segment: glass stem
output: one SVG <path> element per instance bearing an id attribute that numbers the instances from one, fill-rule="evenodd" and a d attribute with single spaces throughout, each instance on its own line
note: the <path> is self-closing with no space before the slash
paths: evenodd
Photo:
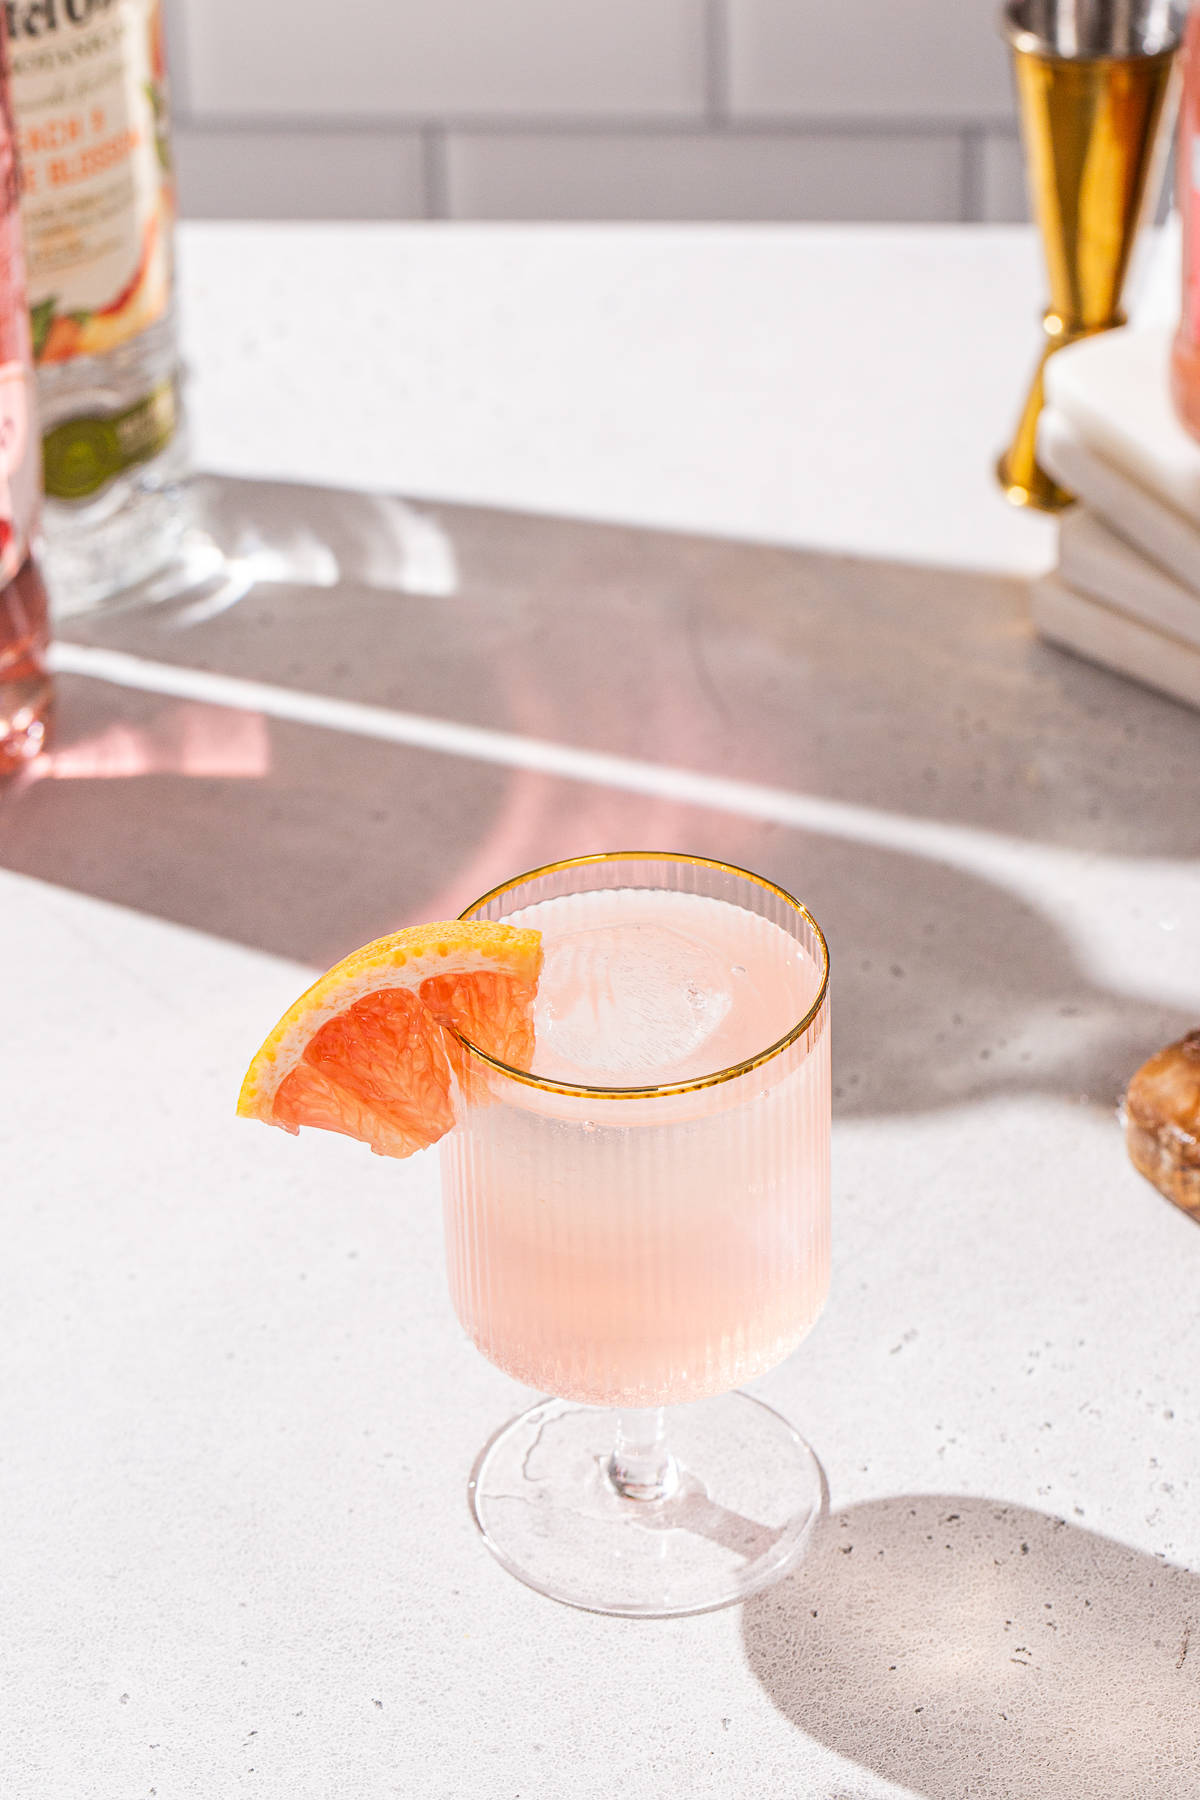
<path id="1" fill-rule="evenodd" d="M 616 1443 L 608 1464 L 608 1475 L 614 1487 L 625 1498 L 644 1502 L 664 1500 L 676 1491 L 679 1479 L 678 1467 L 666 1444 L 665 1417 L 664 1408 L 624 1409 L 617 1414 Z"/>

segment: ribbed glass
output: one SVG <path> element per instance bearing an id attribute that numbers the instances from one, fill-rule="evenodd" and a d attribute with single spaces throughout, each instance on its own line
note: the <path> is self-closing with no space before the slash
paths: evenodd
<path id="1" fill-rule="evenodd" d="M 519 1076 L 471 1055 L 456 1129 L 443 1140 L 443 1188 L 449 1279 L 456 1314 L 482 1353 L 500 1368 L 541 1392 L 595 1405 L 642 1409 L 718 1395 L 777 1364 L 799 1344 L 820 1312 L 828 1287 L 830 1251 L 830 1039 L 826 949 L 819 929 L 795 900 L 751 875 L 698 859 L 641 854 L 559 865 L 497 891 L 465 916 L 502 919 L 543 900 L 604 889 L 669 889 L 726 901 L 768 922 L 761 934 L 765 954 L 781 930 L 803 947 L 815 969 L 813 1006 L 777 1045 L 764 1044 L 740 1065 L 671 1088 L 591 1089 Z"/>

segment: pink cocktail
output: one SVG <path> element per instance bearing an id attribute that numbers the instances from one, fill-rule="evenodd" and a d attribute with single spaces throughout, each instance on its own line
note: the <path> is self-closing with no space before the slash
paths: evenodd
<path id="1" fill-rule="evenodd" d="M 457 1315 L 485 1357 L 521 1381 L 556 1397 L 533 1408 L 491 1442 L 471 1489 L 476 1516 L 494 1552 L 521 1578 L 563 1600 L 609 1612 L 671 1614 L 722 1604 L 765 1586 L 797 1557 L 820 1507 L 820 1477 L 810 1450 L 775 1412 L 730 1389 L 780 1363 L 808 1333 L 828 1288 L 830 1095 L 827 949 L 819 929 L 800 903 L 761 878 L 702 859 L 650 853 L 578 860 L 533 873 L 487 896 L 465 915 L 538 928 L 546 958 L 535 1012 L 536 1054 L 528 1072 L 503 1066 L 469 1045 L 457 1127 L 442 1143 L 448 1274 Z M 668 1442 L 661 1408 L 700 1401 L 673 1414 Z"/>

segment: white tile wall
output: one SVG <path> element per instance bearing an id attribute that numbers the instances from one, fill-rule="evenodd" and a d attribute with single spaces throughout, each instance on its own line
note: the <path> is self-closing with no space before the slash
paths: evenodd
<path id="1" fill-rule="evenodd" d="M 188 0 L 182 8 L 191 107 L 201 115 L 351 117 L 473 115 L 610 115 L 674 117 L 700 114 L 705 100 L 706 0 L 479 0 L 290 0 Z"/>
<path id="2" fill-rule="evenodd" d="M 998 0 L 724 0 L 728 8 L 729 94 L 733 116 L 808 118 L 856 116 L 968 120 L 1006 117 L 1011 109 L 1008 53 L 997 31 Z"/>
<path id="3" fill-rule="evenodd" d="M 184 211 L 212 216 L 680 218 L 1015 219 L 1026 214 L 1006 52 L 996 29 L 996 0 L 584 0 L 291 0 L 167 0 Z"/>
<path id="4" fill-rule="evenodd" d="M 962 157 L 957 137 L 801 135 L 643 134 L 450 134 L 446 144 L 448 208 L 453 216 L 490 219 L 855 220 L 956 220 L 960 217 Z"/>
<path id="5" fill-rule="evenodd" d="M 424 145 L 416 132 L 302 132 L 268 129 L 199 131 L 187 126 L 176 129 L 174 146 L 181 209 L 186 217 L 252 219 L 421 218 L 426 212 Z"/>

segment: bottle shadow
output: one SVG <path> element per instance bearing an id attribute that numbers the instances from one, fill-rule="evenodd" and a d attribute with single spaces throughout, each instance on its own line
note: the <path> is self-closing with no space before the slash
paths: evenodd
<path id="1" fill-rule="evenodd" d="M 513 872 L 559 857 L 633 844 L 694 851 L 757 868 L 806 900 L 828 931 L 834 958 L 836 1107 L 842 1117 L 887 1115 L 1009 1093 L 1088 1096 L 1107 1110 L 1144 1055 L 1196 1022 L 1155 996 L 1171 990 L 1161 971 L 1138 992 L 1139 953 L 1121 993 L 1103 985 L 1049 914 L 1004 882 L 1003 844 L 1040 842 L 1117 856 L 1190 854 L 1195 720 L 1187 711 L 1036 644 L 1023 623 L 1020 584 L 990 577 L 364 495 L 212 477 L 202 484 L 208 529 L 245 580 L 210 595 L 64 621 L 78 669 L 61 677 L 59 747 L 0 795 L 0 863 L 9 868 L 322 968 L 362 942 L 419 919 L 450 916 Z M 818 803 L 815 817 L 703 803 L 671 789 L 567 778 L 555 765 L 514 767 L 479 743 L 491 731 L 507 740 L 639 760 L 639 767 L 726 776 Z M 354 733 L 318 716 L 324 697 L 466 731 L 460 752 Z M 186 682 L 193 675 L 253 680 L 319 702 L 282 717 L 237 689 L 220 705 Z M 942 860 L 924 825 L 992 835 L 990 875 Z M 129 657 L 182 670 L 180 692 L 140 690 L 121 675 Z M 895 824 L 887 845 L 824 824 L 828 805 Z M 1159 943 L 1155 919 L 1139 927 L 1141 952 Z"/>
<path id="2" fill-rule="evenodd" d="M 70 639 L 184 665 L 423 714 L 903 815 L 1111 854 L 1194 855 L 1200 847 L 1194 792 L 1195 714 L 1035 640 L 1023 582 L 1004 577 L 462 506 L 407 502 L 391 496 L 211 475 L 195 483 L 203 530 L 235 574 L 229 592 L 199 606 L 190 599 L 67 619 Z"/>
<path id="3" fill-rule="evenodd" d="M 808 1736 L 926 1800 L 1046 1800 L 1194 1800 L 1200 1778 L 1200 1576 L 1056 1517 L 997 1500 L 937 1494 L 897 1496 L 853 1506 L 826 1517 L 800 1570 L 743 1610 L 743 1642 L 749 1666 L 781 1713 Z"/>

